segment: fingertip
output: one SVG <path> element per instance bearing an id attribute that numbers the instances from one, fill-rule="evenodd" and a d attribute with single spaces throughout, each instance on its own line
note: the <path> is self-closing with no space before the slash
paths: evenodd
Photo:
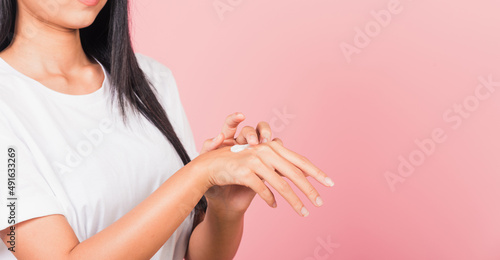
<path id="1" fill-rule="evenodd" d="M 327 177 L 325 179 L 325 183 L 330 187 L 334 186 L 334 183 L 331 178 Z"/>
<path id="2" fill-rule="evenodd" d="M 306 217 L 310 214 L 308 210 L 304 207 L 302 207 L 301 212 L 300 212 L 303 217 Z"/>
<path id="3" fill-rule="evenodd" d="M 220 136 L 224 134 L 220 133 L 214 138 L 213 139 L 212 141 L 214 142 L 218 140 L 220 139 L 218 138 L 222 137 Z"/>
<path id="4" fill-rule="evenodd" d="M 241 119 L 245 119 L 245 115 L 243 113 L 239 112 L 238 111 L 235 115 L 235 118 Z"/>

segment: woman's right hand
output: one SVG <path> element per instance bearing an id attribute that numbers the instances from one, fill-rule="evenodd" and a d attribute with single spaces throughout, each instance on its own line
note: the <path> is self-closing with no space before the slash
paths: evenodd
<path id="1" fill-rule="evenodd" d="M 321 206 L 322 202 L 318 192 L 306 177 L 310 176 L 329 188 L 334 184 L 328 176 L 305 157 L 286 148 L 276 139 L 272 141 L 250 146 L 242 151 L 236 153 L 231 151 L 231 147 L 225 147 L 202 154 L 197 157 L 191 162 L 204 173 L 208 191 L 205 195 L 208 201 L 218 201 L 220 205 L 226 205 L 231 211 L 231 205 L 237 205 L 238 210 L 244 212 L 246 208 L 242 209 L 241 203 L 232 198 L 230 192 L 217 192 L 217 187 L 229 185 L 239 185 L 248 187 L 258 194 L 271 207 L 276 202 L 273 192 L 265 185 L 264 180 L 268 183 L 285 198 L 297 213 L 302 216 L 307 216 L 308 212 L 305 208 L 303 203 L 288 183 L 282 176 L 288 178 L 305 194 L 314 205 Z"/>

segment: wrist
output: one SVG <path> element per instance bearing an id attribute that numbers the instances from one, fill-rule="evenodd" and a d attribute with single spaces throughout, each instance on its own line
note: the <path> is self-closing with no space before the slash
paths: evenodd
<path id="1" fill-rule="evenodd" d="M 195 177 L 198 179 L 200 187 L 202 188 L 203 194 L 207 192 L 209 188 L 213 186 L 210 181 L 210 173 L 209 169 L 210 168 L 203 164 L 206 162 L 199 156 L 190 161 L 191 162 L 185 165 L 190 167 L 192 172 L 195 173 Z"/>
<path id="2" fill-rule="evenodd" d="M 212 199 L 207 198 L 207 205 L 208 203 L 207 211 L 207 215 L 209 214 L 219 219 L 222 219 L 226 221 L 237 221 L 243 218 L 245 214 L 246 211 L 239 211 L 228 209 L 224 204 Z"/>

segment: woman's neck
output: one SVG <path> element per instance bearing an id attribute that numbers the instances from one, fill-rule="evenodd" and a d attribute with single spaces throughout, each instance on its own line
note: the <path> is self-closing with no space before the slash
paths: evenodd
<path id="1" fill-rule="evenodd" d="M 69 71 L 84 66 L 89 65 L 90 62 L 84 52 L 81 44 L 79 30 L 59 27 L 40 20 L 24 10 L 19 10 L 16 23 L 15 34 L 12 44 L 1 53 L 0 57 L 4 57 L 21 66 L 29 65 L 32 69 L 40 71 L 47 71 L 57 74 L 65 74 Z M 15 56 L 15 60 L 11 59 Z"/>

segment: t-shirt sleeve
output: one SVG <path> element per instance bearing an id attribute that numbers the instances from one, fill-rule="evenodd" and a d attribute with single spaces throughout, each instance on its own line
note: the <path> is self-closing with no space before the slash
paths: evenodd
<path id="1" fill-rule="evenodd" d="M 29 149 L 19 137 L 15 135 L 12 129 L 10 128 L 6 119 L 2 118 L 0 113 L 0 204 L 0 231 L 15 224 L 34 218 L 55 214 L 63 214 L 63 208 L 59 203 L 46 179 L 44 177 L 36 163 Z"/>

